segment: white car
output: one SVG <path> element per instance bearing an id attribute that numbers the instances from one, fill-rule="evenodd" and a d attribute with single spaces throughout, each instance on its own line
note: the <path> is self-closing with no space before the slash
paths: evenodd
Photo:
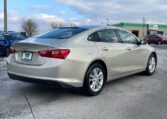
<path id="1" fill-rule="evenodd" d="M 57 82 L 63 85 L 64 84 L 70 85 L 76 87 L 83 87 L 84 91 L 88 94 L 92 96 L 99 94 L 102 90 L 106 82 L 112 80 L 140 72 L 144 72 L 148 75 L 152 75 L 155 71 L 157 63 L 157 56 L 154 48 L 144 42 L 145 41 L 140 40 L 133 35 L 127 31 L 121 28 L 113 27 L 105 26 L 107 27 L 67 27 L 56 29 L 32 38 L 30 38 L 15 44 L 14 48 L 12 49 L 12 53 L 7 60 L 7 69 L 9 77 L 13 79 L 30 82 L 42 81 L 46 82 L 53 81 Z"/>

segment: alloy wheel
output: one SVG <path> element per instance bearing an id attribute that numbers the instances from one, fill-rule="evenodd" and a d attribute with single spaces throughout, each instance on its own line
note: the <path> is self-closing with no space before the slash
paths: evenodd
<path id="1" fill-rule="evenodd" d="M 155 57 L 151 57 L 149 61 L 149 68 L 148 66 L 150 73 L 153 73 L 155 71 L 156 65 L 156 61 Z"/>
<path id="2" fill-rule="evenodd" d="M 89 79 L 89 85 L 91 90 L 95 92 L 99 92 L 97 91 L 101 90 L 102 86 L 103 88 L 104 79 L 104 75 L 102 69 L 101 69 L 97 67 L 93 69 L 90 74 Z"/>

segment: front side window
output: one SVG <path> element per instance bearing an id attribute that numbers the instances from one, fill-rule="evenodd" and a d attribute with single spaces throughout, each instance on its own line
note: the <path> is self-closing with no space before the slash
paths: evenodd
<path id="1" fill-rule="evenodd" d="M 133 44 L 137 44 L 137 39 L 132 35 L 126 31 L 122 30 L 117 30 L 118 35 L 119 35 L 122 42 L 124 43 Z"/>
<path id="2" fill-rule="evenodd" d="M 59 28 L 61 29 L 56 29 L 51 31 L 38 36 L 36 37 L 38 38 L 42 38 L 57 39 L 64 39 L 72 37 L 75 35 L 87 30 L 88 29 L 80 28 Z"/>

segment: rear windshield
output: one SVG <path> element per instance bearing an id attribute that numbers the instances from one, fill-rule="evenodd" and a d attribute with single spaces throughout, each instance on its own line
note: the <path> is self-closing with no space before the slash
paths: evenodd
<path id="1" fill-rule="evenodd" d="M 59 28 L 61 29 L 56 29 L 48 32 L 41 35 L 37 36 L 37 38 L 44 38 L 59 39 L 64 39 L 72 37 L 77 34 L 78 34 L 87 30 L 88 29 L 80 28 Z"/>
<path id="2" fill-rule="evenodd" d="M 162 38 L 167 38 L 167 36 L 165 35 L 158 35 Z"/>

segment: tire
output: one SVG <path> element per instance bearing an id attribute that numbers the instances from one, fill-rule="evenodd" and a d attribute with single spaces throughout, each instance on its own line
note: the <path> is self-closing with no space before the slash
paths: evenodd
<path id="1" fill-rule="evenodd" d="M 99 94 L 102 90 L 104 86 L 106 79 L 107 75 L 106 77 L 106 73 L 104 68 L 101 64 L 97 63 L 93 63 L 88 69 L 86 73 L 83 87 L 83 90 L 85 94 L 91 96 L 95 96 Z M 96 76 L 99 75 L 101 76 Z M 99 81 L 98 79 L 99 77 Z"/>
<path id="2" fill-rule="evenodd" d="M 155 55 L 153 54 L 151 54 L 148 60 L 147 66 L 145 72 L 144 70 L 144 74 L 148 75 L 149 76 L 154 74 L 156 69 L 157 63 L 157 59 Z"/>

